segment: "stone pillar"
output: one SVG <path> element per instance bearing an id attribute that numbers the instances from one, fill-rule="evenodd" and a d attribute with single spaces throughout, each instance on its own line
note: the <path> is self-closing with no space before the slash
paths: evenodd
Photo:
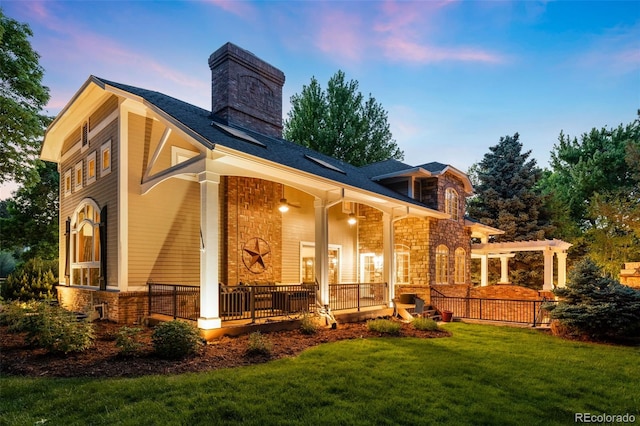
<path id="1" fill-rule="evenodd" d="M 315 274 L 317 282 L 319 285 L 319 293 L 320 302 L 324 305 L 328 305 L 329 301 L 328 260 L 328 210 L 326 204 L 326 200 L 316 198 L 314 202 L 315 216 Z"/>
<path id="2" fill-rule="evenodd" d="M 558 252 L 556 253 L 558 265 L 558 287 L 566 287 L 566 266 L 567 252 Z"/>
<path id="3" fill-rule="evenodd" d="M 219 224 L 219 189 L 220 175 L 205 170 L 198 175 L 200 186 L 200 221 L 201 243 L 200 266 L 200 315 L 197 326 L 203 330 L 221 328 L 221 320 L 219 316 Z"/>
<path id="4" fill-rule="evenodd" d="M 383 245 L 383 281 L 387 283 L 388 287 L 388 302 L 392 307 L 395 290 L 394 292 L 395 277 L 394 252 L 394 230 L 392 216 L 388 213 L 383 213 L 382 217 Z"/>
<path id="5" fill-rule="evenodd" d="M 553 290 L 553 252 L 550 248 L 546 248 L 543 252 L 544 256 L 544 273 L 543 290 Z"/>

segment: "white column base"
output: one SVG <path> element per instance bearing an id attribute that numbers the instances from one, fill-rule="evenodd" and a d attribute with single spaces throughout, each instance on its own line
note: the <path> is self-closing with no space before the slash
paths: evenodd
<path id="1" fill-rule="evenodd" d="M 197 319 L 198 328 L 205 330 L 216 329 L 217 329 L 221 328 L 222 322 L 220 318 L 206 318 L 202 317 Z"/>

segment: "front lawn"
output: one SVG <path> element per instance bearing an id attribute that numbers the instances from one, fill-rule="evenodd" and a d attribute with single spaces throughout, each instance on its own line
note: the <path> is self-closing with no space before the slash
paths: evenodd
<path id="1" fill-rule="evenodd" d="M 308 350 L 299 356 L 260 365 L 196 374 L 120 379 L 41 379 L 0 377 L 0 424 L 17 425 L 114 425 L 306 424 L 310 425 L 381 424 L 523 424 L 532 425 L 569 424 L 574 422 L 574 413 L 609 414 L 633 414 L 640 422 L 640 347 L 624 347 L 564 341 L 536 330 L 453 323 L 444 326 L 453 333 L 453 337 L 436 339 L 392 338 L 359 339 L 328 344 Z"/>

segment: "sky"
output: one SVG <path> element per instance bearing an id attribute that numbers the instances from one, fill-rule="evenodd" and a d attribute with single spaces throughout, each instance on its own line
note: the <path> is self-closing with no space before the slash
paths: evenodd
<path id="1" fill-rule="evenodd" d="M 283 91 L 283 119 L 290 110 L 289 99 L 314 77 L 325 87 L 331 76 L 341 69 L 349 80 L 358 80 L 360 92 L 374 97 L 386 110 L 394 139 L 405 155 L 405 162 L 413 166 L 433 161 L 449 164 L 465 172 L 504 137 L 518 132 L 523 146 L 543 169 L 549 166 L 550 155 L 561 131 L 577 138 L 593 128 L 612 127 L 633 122 L 640 107 L 640 1 L 242 1 L 211 0 L 191 1 L 64 1 L 0 0 L 4 14 L 31 27 L 31 44 L 39 55 L 51 97 L 45 113 L 56 116 L 91 75 L 163 93 L 204 108 L 211 108 L 209 55 L 229 40 L 283 71 L 287 79 Z M 2 187 L 0 198 L 6 197 L 10 187 Z"/>

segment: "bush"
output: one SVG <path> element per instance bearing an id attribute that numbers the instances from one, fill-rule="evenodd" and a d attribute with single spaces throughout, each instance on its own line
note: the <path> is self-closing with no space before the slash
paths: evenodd
<path id="1" fill-rule="evenodd" d="M 82 351 L 91 347 L 94 337 L 93 325 L 86 321 L 78 321 L 75 314 L 60 307 L 52 304 L 48 301 L 36 301 L 28 303 L 12 303 L 3 306 L 2 315 L 2 322 L 8 325 L 10 331 L 27 333 L 26 340 L 29 344 L 46 349 L 51 352 L 60 352 L 65 353 Z"/>
<path id="2" fill-rule="evenodd" d="M 202 339 L 197 328 L 189 323 L 182 321 L 174 320 L 167 322 L 161 323 L 154 328 L 152 335 L 152 340 L 155 352 L 162 358 L 173 359 L 180 359 L 197 352 L 202 343 Z"/>
<path id="3" fill-rule="evenodd" d="M 318 324 L 315 317 L 309 313 L 305 312 L 301 320 L 301 330 L 303 334 L 309 334 L 307 335 L 315 334 L 318 330 Z"/>
<path id="4" fill-rule="evenodd" d="M 20 300 L 24 301 L 45 299 L 53 297 L 54 287 L 57 283 L 57 261 L 45 261 L 39 258 L 34 258 L 29 260 L 10 274 L 1 289 L 3 298 L 7 300 Z"/>
<path id="5" fill-rule="evenodd" d="M 399 322 L 386 319 L 376 319 L 367 322 L 367 326 L 368 330 L 381 333 L 387 334 L 391 334 L 395 335 L 399 334 L 402 326 L 403 325 Z"/>
<path id="6" fill-rule="evenodd" d="M 131 355 L 135 354 L 142 349 L 144 345 L 139 339 L 140 332 L 142 331 L 142 328 L 137 327 L 133 327 L 123 326 L 117 331 L 115 338 L 115 345 L 120 349 L 120 353 L 126 355 Z"/>
<path id="7" fill-rule="evenodd" d="M 263 335 L 258 331 L 250 334 L 249 336 L 247 348 L 247 354 L 252 355 L 270 355 L 273 348 L 273 344 L 270 339 L 266 336 Z"/>
<path id="8" fill-rule="evenodd" d="M 12 253 L 5 251 L 0 251 L 0 277 L 6 277 L 15 270 L 16 265 L 16 261 Z"/>
<path id="9" fill-rule="evenodd" d="M 601 269 L 590 259 L 585 259 L 577 264 L 570 274 L 568 285 L 564 288 L 559 288 L 554 291 L 561 301 L 555 306 L 549 306 L 551 320 L 558 320 L 563 327 L 565 334 L 583 335 L 595 340 L 605 340 L 635 337 L 640 336 L 640 291 L 623 285 L 611 278 L 604 275 Z"/>
<path id="10" fill-rule="evenodd" d="M 433 319 L 429 318 L 424 318 L 420 317 L 418 318 L 414 318 L 411 323 L 412 327 L 418 330 L 425 331 L 434 331 L 439 329 L 438 325 Z"/>

